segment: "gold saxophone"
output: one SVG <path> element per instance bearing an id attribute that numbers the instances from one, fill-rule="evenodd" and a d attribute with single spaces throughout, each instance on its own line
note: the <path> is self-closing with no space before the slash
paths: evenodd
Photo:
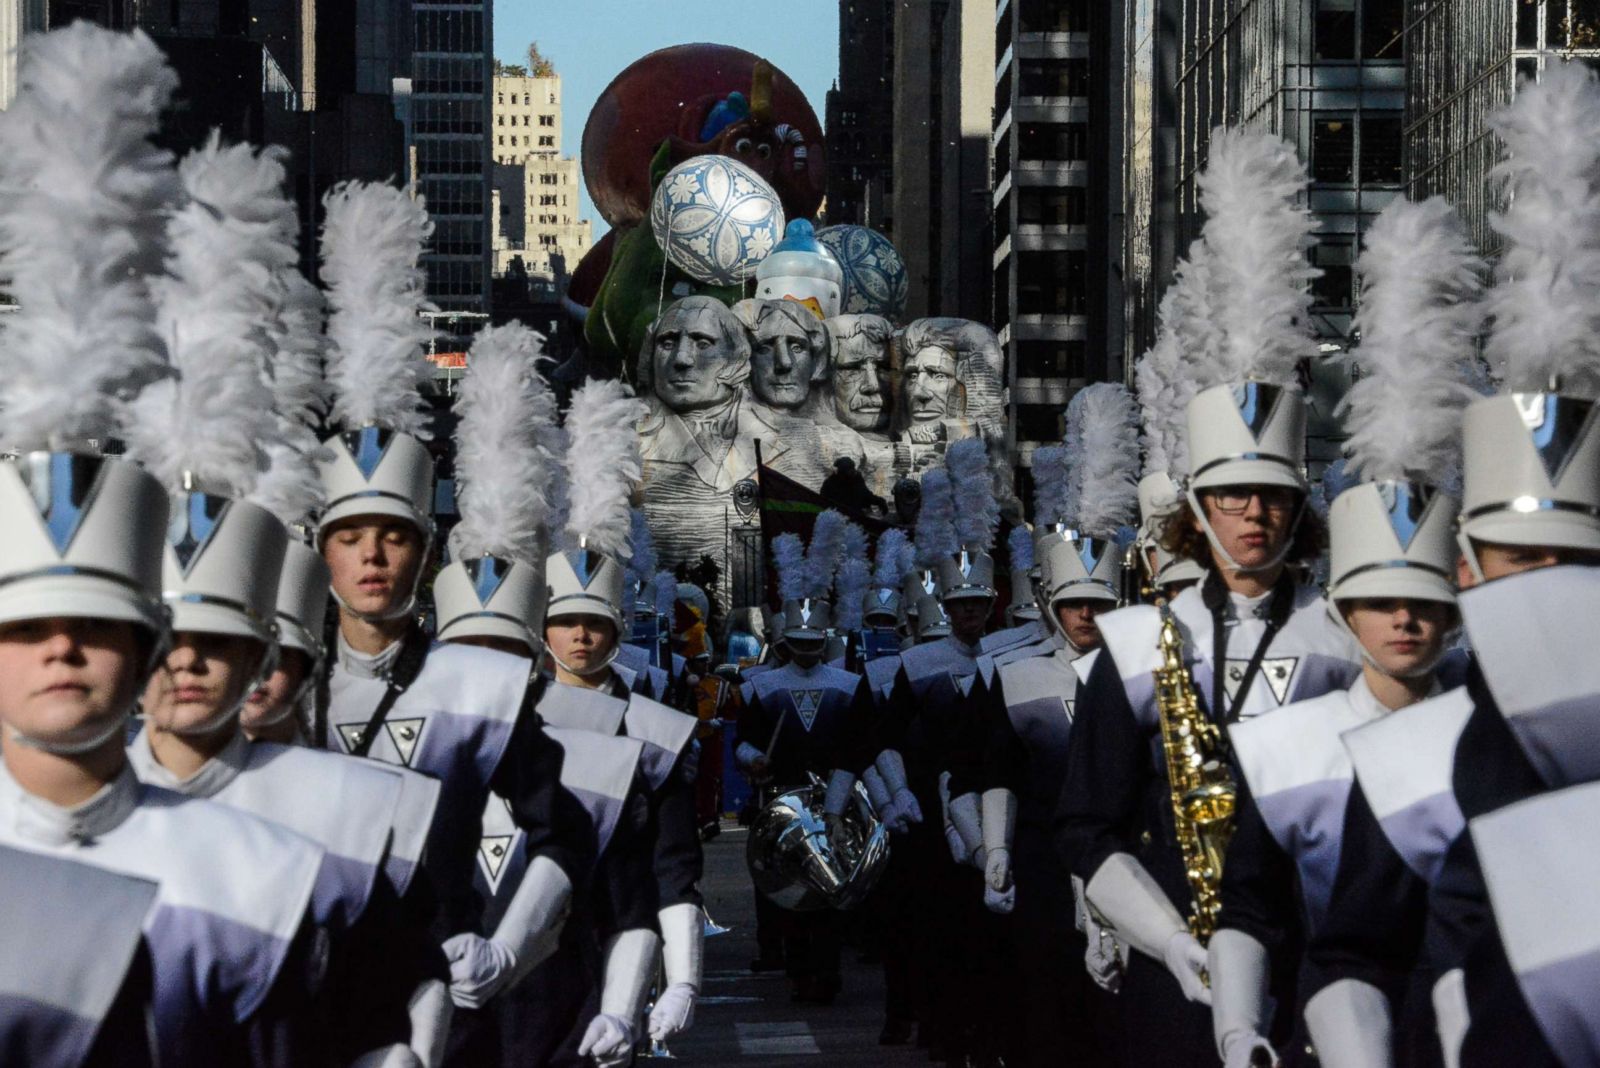
<path id="1" fill-rule="evenodd" d="M 1182 640 L 1175 620 L 1165 602 L 1158 602 L 1162 617 L 1159 647 L 1162 663 L 1154 673 L 1156 688 L 1155 696 L 1170 787 L 1176 835 L 1191 892 L 1192 910 L 1188 920 L 1190 932 L 1204 945 L 1215 930 L 1220 906 L 1220 886 L 1224 855 L 1233 830 L 1237 791 L 1223 748 L 1220 728 L 1203 713 L 1182 654 Z"/>

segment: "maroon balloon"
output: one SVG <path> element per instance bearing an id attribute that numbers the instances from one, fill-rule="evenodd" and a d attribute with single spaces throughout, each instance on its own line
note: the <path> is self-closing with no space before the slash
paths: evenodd
<path id="1" fill-rule="evenodd" d="M 691 44 L 668 47 L 644 56 L 620 73 L 600 96 L 586 123 L 581 150 L 583 173 L 589 193 L 599 213 L 613 227 L 638 223 L 648 215 L 650 199 L 650 162 L 664 140 L 670 140 L 673 165 L 698 154 L 727 154 L 752 167 L 773 185 L 789 218 L 812 218 L 821 202 L 825 176 L 822 129 L 812 108 L 794 81 L 750 52 L 727 45 Z M 700 134 L 714 108 L 736 90 L 751 103 L 750 113 L 703 142 Z"/>

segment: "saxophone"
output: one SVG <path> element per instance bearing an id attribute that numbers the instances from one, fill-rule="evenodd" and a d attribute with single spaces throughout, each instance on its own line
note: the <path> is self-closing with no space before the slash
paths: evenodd
<path id="1" fill-rule="evenodd" d="M 1215 930 L 1220 906 L 1220 886 L 1224 855 L 1233 830 L 1237 791 L 1223 748 L 1221 730 L 1201 710 L 1188 669 L 1184 666 L 1181 634 L 1165 601 L 1157 602 L 1163 619 L 1158 646 L 1162 663 L 1154 673 L 1156 702 L 1169 781 L 1176 836 L 1191 892 L 1192 910 L 1188 919 L 1190 932 L 1204 945 Z"/>

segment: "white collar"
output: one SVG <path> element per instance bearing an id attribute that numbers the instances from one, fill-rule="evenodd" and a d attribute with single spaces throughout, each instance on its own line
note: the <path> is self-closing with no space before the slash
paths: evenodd
<path id="1" fill-rule="evenodd" d="M 74 806 L 59 806 L 27 792 L 10 775 L 0 760 L 0 811 L 4 811 L 19 837 L 49 846 L 59 847 L 91 841 L 113 831 L 125 821 L 138 805 L 140 784 L 131 767 L 124 765 L 117 777 L 86 800 Z"/>
<path id="2" fill-rule="evenodd" d="M 187 796 L 206 798 L 214 797 L 239 776 L 248 762 L 250 741 L 239 729 L 219 753 L 186 779 L 181 779 L 157 761 L 150 746 L 148 725 L 128 748 L 130 763 L 140 780 Z"/>
<path id="3" fill-rule="evenodd" d="M 395 640 L 377 654 L 365 654 L 354 649 L 340 632 L 337 637 L 338 662 L 352 677 L 367 679 L 383 678 L 387 676 L 398 657 L 403 644 L 402 640 Z"/>
<path id="4" fill-rule="evenodd" d="M 943 640 L 954 650 L 964 656 L 976 659 L 981 653 L 981 641 L 970 645 L 959 640 L 953 633 L 945 636 Z"/>
<path id="5" fill-rule="evenodd" d="M 1378 718 L 1403 709 L 1391 709 L 1381 703 L 1373 693 L 1363 671 L 1349 688 L 1347 694 L 1353 708 L 1369 720 Z M 1428 698 L 1434 697 L 1441 693 L 1443 688 L 1435 672 L 1432 678 Z"/>

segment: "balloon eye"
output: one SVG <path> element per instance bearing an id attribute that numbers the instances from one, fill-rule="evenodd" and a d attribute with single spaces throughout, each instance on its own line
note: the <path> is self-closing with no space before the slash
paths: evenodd
<path id="1" fill-rule="evenodd" d="M 741 138 L 735 142 L 735 151 L 741 154 L 748 154 L 752 147 L 752 142 L 747 138 Z"/>
<path id="2" fill-rule="evenodd" d="M 770 145 L 763 143 L 757 147 L 757 155 L 762 159 L 766 159 L 770 158 L 772 150 Z"/>

